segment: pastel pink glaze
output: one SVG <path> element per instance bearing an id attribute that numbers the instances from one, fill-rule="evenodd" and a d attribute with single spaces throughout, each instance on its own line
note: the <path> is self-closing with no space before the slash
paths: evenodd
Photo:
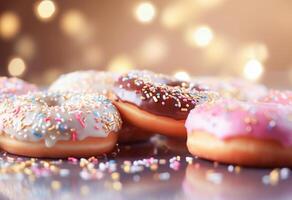
<path id="1" fill-rule="evenodd" d="M 26 82 L 17 78 L 14 78 L 0 77 L 0 98 L 13 96 L 14 95 L 18 95 L 25 94 L 29 92 L 37 91 L 37 87 L 34 85 Z"/>
<path id="2" fill-rule="evenodd" d="M 261 102 L 272 103 L 276 103 L 286 105 L 292 105 L 292 91 L 287 90 L 283 91 L 277 90 L 270 90 L 267 95 L 257 101 Z"/>
<path id="3" fill-rule="evenodd" d="M 277 103 L 247 102 L 245 102 L 233 99 L 220 99 L 210 103 L 206 103 L 198 106 L 190 112 L 185 125 L 189 134 L 190 134 L 194 131 L 203 131 L 214 135 L 221 139 L 225 139 L 240 136 L 248 136 L 256 138 L 269 139 L 275 140 L 286 146 L 292 146 L 292 106 L 289 106 Z"/>

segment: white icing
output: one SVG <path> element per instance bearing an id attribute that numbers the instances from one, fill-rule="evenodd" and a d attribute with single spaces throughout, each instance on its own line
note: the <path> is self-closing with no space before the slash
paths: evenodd
<path id="1" fill-rule="evenodd" d="M 28 95 L 17 96 L 14 100 L 8 99 L 0 104 L 0 112 L 1 130 L 10 136 L 20 140 L 37 141 L 44 139 L 47 146 L 50 147 L 54 145 L 58 140 L 72 140 L 70 139 L 82 140 L 88 137 L 107 137 L 109 133 L 118 131 L 121 127 L 121 118 L 115 106 L 104 96 L 97 94 L 79 94 L 70 92 L 68 93 L 54 93 L 38 92 Z"/>
<path id="2" fill-rule="evenodd" d="M 62 75 L 50 86 L 48 90 L 51 92 L 82 92 L 97 93 L 106 94 L 107 92 L 112 90 L 113 84 L 118 75 L 110 72 L 97 71 L 91 70 L 87 70 L 89 71 L 77 71 Z"/>

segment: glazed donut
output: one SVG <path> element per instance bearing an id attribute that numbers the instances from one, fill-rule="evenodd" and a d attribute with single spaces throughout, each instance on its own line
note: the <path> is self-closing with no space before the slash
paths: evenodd
<path id="1" fill-rule="evenodd" d="M 128 75 L 134 77 L 138 77 L 142 79 L 146 82 L 150 82 L 154 83 L 163 84 L 174 87 L 177 86 L 185 88 L 189 88 L 190 87 L 190 83 L 186 81 L 179 80 L 171 76 L 170 76 L 163 74 L 157 73 L 147 70 L 133 70 L 129 72 L 128 71 Z"/>
<path id="2" fill-rule="evenodd" d="M 268 91 L 266 87 L 262 85 L 250 82 L 242 79 L 236 78 L 225 78 L 205 77 L 193 77 L 190 84 L 191 89 L 195 90 L 204 91 L 213 91 L 217 92 L 222 96 L 226 98 L 234 98 L 239 100 L 248 101 L 253 101 L 261 98 L 267 95 Z"/>
<path id="3" fill-rule="evenodd" d="M 110 98 L 113 98 L 111 93 L 115 79 L 117 79 L 118 74 L 110 72 L 97 71 L 91 70 L 86 71 L 77 71 L 62 75 L 49 87 L 49 92 L 70 92 L 93 93 L 100 93 L 105 95 Z M 148 140 L 152 134 L 147 132 L 148 131 L 141 130 L 136 127 L 132 125 L 127 123 L 123 123 L 121 130 L 119 132 L 119 136 L 118 143 L 129 143 Z"/>
<path id="4" fill-rule="evenodd" d="M 167 136 L 172 136 L 184 138 L 186 137 L 186 131 L 184 127 L 184 123 L 189 111 L 197 105 L 208 100 L 209 96 L 207 93 L 195 92 L 190 92 L 182 87 L 174 87 L 168 85 L 180 85 L 182 82 L 174 82 L 163 79 L 159 79 L 159 76 L 154 76 L 149 78 L 142 73 L 130 72 L 127 74 L 123 75 L 115 82 L 113 91 L 117 97 L 114 103 L 116 105 L 125 121 L 142 129 L 163 134 Z M 156 83 L 152 81 L 156 79 Z"/>
<path id="5" fill-rule="evenodd" d="M 37 87 L 34 85 L 26 82 L 17 78 L 13 77 L 14 78 L 0 77 L 0 99 L 7 98 L 5 97 L 10 97 L 16 95 L 27 94 L 25 93 L 37 91 Z"/>
<path id="6" fill-rule="evenodd" d="M 110 151 L 115 147 L 118 136 L 115 132 L 118 132 L 121 126 L 121 119 L 119 114 L 114 105 L 105 97 L 101 95 L 91 94 L 86 94 L 80 95 L 76 93 L 48 93 L 39 92 L 31 94 L 19 96 L 12 100 L 8 99 L 0 103 L 0 120 L 1 124 L 0 147 L 10 153 L 27 156 L 38 157 L 48 157 L 55 158 L 73 156 L 75 157 L 99 155 Z"/>
<path id="7" fill-rule="evenodd" d="M 53 92 L 72 92 L 93 93 L 98 93 L 106 95 L 111 91 L 113 86 L 114 80 L 118 75 L 114 73 L 110 72 L 98 71 L 92 70 L 89 70 L 85 71 L 77 71 L 62 75 L 54 82 L 51 85 L 48 90 L 48 91 Z"/>
<path id="8" fill-rule="evenodd" d="M 187 144 L 189 150 L 192 154 L 203 158 L 220 162 L 250 166 L 265 167 L 292 166 L 292 107 L 279 104 L 255 102 L 244 102 L 233 99 L 220 99 L 213 102 L 200 105 L 191 111 L 187 119 L 185 124 L 188 133 Z"/>

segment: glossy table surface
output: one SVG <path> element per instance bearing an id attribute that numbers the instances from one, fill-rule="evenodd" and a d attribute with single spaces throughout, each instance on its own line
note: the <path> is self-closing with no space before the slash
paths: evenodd
<path id="1" fill-rule="evenodd" d="M 292 177 L 288 168 L 272 169 L 256 169 L 215 163 L 193 157 L 186 151 L 183 143 L 156 137 L 151 142 L 120 146 L 111 155 L 87 159 L 80 159 L 70 158 L 63 160 L 55 160 L 33 159 L 15 156 L 2 152 L 0 160 L 0 199 L 43 199 L 62 199 L 66 200 L 81 199 L 180 199 L 213 199 L 217 200 L 252 199 L 292 199 Z"/>

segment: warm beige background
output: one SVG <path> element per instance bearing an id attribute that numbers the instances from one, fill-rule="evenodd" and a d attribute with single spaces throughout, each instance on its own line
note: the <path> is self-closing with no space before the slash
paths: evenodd
<path id="1" fill-rule="evenodd" d="M 20 76 L 35 83 L 48 84 L 60 74 L 68 71 L 93 68 L 100 69 L 122 70 L 126 68 L 145 68 L 171 74 L 182 70 L 194 75 L 221 75 L 244 76 L 243 72 L 246 64 L 252 58 L 262 64 L 264 71 L 258 80 L 274 87 L 289 88 L 292 84 L 292 11 L 292 1 L 286 0 L 206 0 L 148 1 L 155 7 L 155 15 L 151 21 L 145 24 L 138 20 L 134 13 L 138 5 L 145 1 L 123 0 L 87 0 L 83 1 L 71 0 L 54 1 L 56 8 L 54 15 L 46 22 L 37 17 L 35 10 L 40 1 L 0 0 L 0 57 L 1 75 L 8 75 L 8 65 L 12 58 L 19 57 L 25 64 L 25 70 Z M 202 25 L 208 25 L 214 36 L 205 47 L 201 48 L 186 39 L 186 34 Z M 10 17 L 7 23 L 7 12 Z"/>

